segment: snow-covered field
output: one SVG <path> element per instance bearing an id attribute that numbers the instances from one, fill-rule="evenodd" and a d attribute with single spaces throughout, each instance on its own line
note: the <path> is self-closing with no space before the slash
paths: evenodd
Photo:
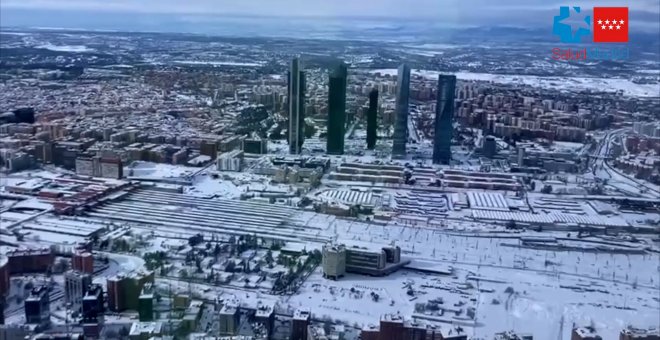
<path id="1" fill-rule="evenodd" d="M 220 66 L 230 66 L 251 67 L 257 67 L 262 66 L 262 63 L 244 62 L 219 61 L 204 61 L 182 60 L 178 60 L 173 62 L 179 64 L 193 65 L 197 65 Z"/>
<path id="2" fill-rule="evenodd" d="M 36 48 L 47 49 L 52 51 L 61 52 L 72 52 L 76 53 L 91 52 L 95 51 L 95 50 L 84 45 L 56 45 L 48 43 L 43 45 L 36 46 Z"/>
<path id="3" fill-rule="evenodd" d="M 384 278 L 349 275 L 336 284 L 338 291 L 349 289 L 353 286 L 362 286 L 380 291 L 385 298 L 390 297 L 396 301 L 396 306 L 364 299 L 356 303 L 344 296 L 323 293 L 332 282 L 313 276 L 305 285 L 300 295 L 290 298 L 293 304 L 309 303 L 317 313 L 333 313 L 333 318 L 338 318 L 350 323 L 359 322 L 375 323 L 383 312 L 398 311 L 405 315 L 414 314 L 414 302 L 422 302 L 436 297 L 434 292 L 427 292 L 412 303 L 402 287 L 405 282 L 414 281 L 418 285 L 429 280 L 435 280 L 447 284 L 467 283 L 467 276 L 482 278 L 478 286 L 481 291 L 471 291 L 478 300 L 477 321 L 480 326 L 474 328 L 473 335 L 490 338 L 496 332 L 512 329 L 522 332 L 532 332 L 537 339 L 557 339 L 560 321 L 564 321 L 563 339 L 568 339 L 572 323 L 587 325 L 593 321 L 604 339 L 615 338 L 619 331 L 627 325 L 642 326 L 657 326 L 657 316 L 660 311 L 660 301 L 656 295 L 660 286 L 659 255 L 629 255 L 535 250 L 506 246 L 519 244 L 517 239 L 489 237 L 440 230 L 360 223 L 317 214 L 312 216 L 305 212 L 307 222 L 316 226 L 327 225 L 326 233 L 336 234 L 339 242 L 369 242 L 388 245 L 393 239 L 402 249 L 402 257 L 444 264 L 455 269 L 454 277 L 433 276 L 405 270 Z M 440 296 L 447 300 L 457 298 L 455 293 L 443 290 Z M 514 293 L 504 293 L 510 286 Z M 567 235 L 556 234 L 556 238 Z"/>
<path id="4" fill-rule="evenodd" d="M 526 85 L 536 87 L 566 91 L 581 90 L 586 90 L 616 92 L 622 91 L 625 95 L 639 97 L 657 97 L 660 92 L 660 84 L 636 84 L 627 79 L 605 78 L 567 77 L 546 77 L 526 75 L 507 75 L 483 73 L 461 72 L 451 73 L 456 75 L 458 79 L 469 81 L 485 81 L 497 83 Z M 432 79 L 436 79 L 439 74 L 443 74 L 445 72 L 413 69 L 411 73 Z M 382 74 L 396 75 L 397 69 L 377 69 L 369 71 L 373 73 L 379 72 Z"/>

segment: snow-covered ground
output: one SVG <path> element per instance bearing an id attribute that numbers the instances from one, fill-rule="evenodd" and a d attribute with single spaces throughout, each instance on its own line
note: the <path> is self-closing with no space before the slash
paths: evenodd
<path id="1" fill-rule="evenodd" d="M 524 85 L 565 91 L 584 90 L 602 91 L 615 92 L 622 91 L 625 95 L 639 97 L 657 97 L 660 92 L 660 84 L 637 84 L 628 79 L 606 78 L 566 77 L 548 77 L 525 75 L 507 75 L 483 73 L 463 72 L 450 73 L 456 75 L 458 79 L 463 80 L 485 81 L 497 83 L 514 84 Z M 447 73 L 436 71 L 413 69 L 412 73 L 431 79 L 437 79 L 437 75 Z M 369 72 L 375 73 L 378 72 L 384 74 L 396 75 L 397 69 L 374 69 Z"/>
<path id="2" fill-rule="evenodd" d="M 52 51 L 61 52 L 72 52 L 76 53 L 91 52 L 95 51 L 95 50 L 84 45 L 56 45 L 48 43 L 43 45 L 36 46 L 36 48 L 47 49 Z"/>
<path id="3" fill-rule="evenodd" d="M 253 67 L 259 67 L 263 65 L 262 63 L 246 62 L 219 61 L 204 61 L 182 60 L 178 60 L 173 62 L 178 64 L 197 65 L 221 66 L 230 66 Z"/>
<path id="4" fill-rule="evenodd" d="M 125 167 L 124 172 L 127 176 L 132 177 L 157 178 L 177 178 L 190 176 L 202 168 L 198 168 L 186 167 L 161 163 L 139 162 L 134 162 L 129 166 Z"/>
<path id="5" fill-rule="evenodd" d="M 327 310 L 333 317 L 349 322 L 376 322 L 383 312 L 398 311 L 405 315 L 414 314 L 414 303 L 435 298 L 435 292 L 428 292 L 412 302 L 402 287 L 405 282 L 414 281 L 417 285 L 428 280 L 438 280 L 442 283 L 451 284 L 466 282 L 468 276 L 483 278 L 479 283 L 480 291 L 471 291 L 478 300 L 477 321 L 481 326 L 474 328 L 473 335 L 490 338 L 495 332 L 511 329 L 533 333 L 536 339 L 557 339 L 560 320 L 564 320 L 563 340 L 571 338 L 568 333 L 573 323 L 597 325 L 604 339 L 614 338 L 625 325 L 646 326 L 657 326 L 657 316 L 660 311 L 660 302 L 657 298 L 657 291 L 660 287 L 660 277 L 657 266 L 660 259 L 658 255 L 629 255 L 535 250 L 516 247 L 518 239 L 490 237 L 475 234 L 388 225 L 367 224 L 316 214 L 304 213 L 308 225 L 327 226 L 326 232 L 336 235 L 339 242 L 365 242 L 388 245 L 393 239 L 402 248 L 402 257 L 444 264 L 457 270 L 453 277 L 434 276 L 405 271 L 383 278 L 349 275 L 336 283 L 314 276 L 306 283 L 300 295 L 291 298 L 291 304 L 312 304 L 312 308 L 322 314 Z M 382 292 L 382 297 L 395 299 L 395 306 L 363 299 L 357 303 L 351 301 L 349 297 L 325 293 L 333 284 L 344 294 L 353 286 Z M 451 301 L 455 294 L 444 290 L 440 296 Z M 514 294 L 504 293 L 511 286 Z M 558 233 L 554 237 L 566 237 Z"/>

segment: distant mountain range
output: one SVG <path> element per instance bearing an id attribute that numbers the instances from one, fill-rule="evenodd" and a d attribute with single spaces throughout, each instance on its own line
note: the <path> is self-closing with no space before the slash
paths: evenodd
<path id="1" fill-rule="evenodd" d="M 559 44 L 558 38 L 552 34 L 550 25 L 535 28 L 507 26 L 476 27 L 454 26 L 435 20 L 424 19 L 416 20 L 399 20 L 391 18 L 320 18 L 294 17 L 290 18 L 250 16 L 206 16 L 202 15 L 182 17 L 170 14 L 149 14 L 100 12 L 90 16 L 80 12 L 63 12 L 55 15 L 50 11 L 12 9 L 0 11 L 0 22 L 5 27 L 50 27 L 85 30 L 108 30 L 130 32 L 149 32 L 192 33 L 208 35 L 243 37 L 276 37 L 312 39 L 361 40 L 395 42 L 436 43 L 482 45 L 496 45 L 503 48 L 508 45 L 536 43 L 543 44 Z M 631 32 L 631 44 L 653 53 L 658 53 L 659 42 L 657 32 Z"/>

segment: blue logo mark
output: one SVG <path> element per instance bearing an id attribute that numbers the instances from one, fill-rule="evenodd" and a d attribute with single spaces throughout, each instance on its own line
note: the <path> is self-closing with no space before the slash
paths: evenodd
<path id="1" fill-rule="evenodd" d="M 553 27 L 553 34 L 559 36 L 562 43 L 580 43 L 583 37 L 591 35 L 591 18 L 587 15 L 585 16 L 580 7 L 574 6 L 572 7 L 575 13 L 573 17 L 568 6 L 560 6 L 560 15 L 554 16 Z"/>

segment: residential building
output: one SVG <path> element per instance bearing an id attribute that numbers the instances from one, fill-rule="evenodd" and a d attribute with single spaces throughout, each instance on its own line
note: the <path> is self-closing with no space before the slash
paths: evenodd
<path id="1" fill-rule="evenodd" d="M 26 323 L 29 324 L 33 324 L 41 326 L 47 326 L 50 322 L 50 295 L 47 286 L 44 285 L 33 288 L 29 295 L 25 300 L 24 306 Z"/>
<path id="2" fill-rule="evenodd" d="M 311 311 L 308 309 L 297 309 L 294 313 L 292 320 L 291 340 L 308 340 L 308 328 L 310 324 L 311 316 Z"/>
<path id="3" fill-rule="evenodd" d="M 154 286 L 150 283 L 146 283 L 143 288 L 141 293 L 139 297 L 138 308 L 139 319 L 141 322 L 154 321 Z"/>
<path id="4" fill-rule="evenodd" d="M 242 166 L 244 154 L 244 152 L 240 150 L 236 150 L 227 152 L 220 154 L 217 158 L 217 171 L 234 171 L 239 172 L 242 170 Z"/>
<path id="5" fill-rule="evenodd" d="M 148 340 L 154 337 L 162 335 L 162 331 L 163 325 L 159 322 L 136 322 L 131 325 L 129 333 L 129 340 Z"/>
<path id="6" fill-rule="evenodd" d="M 595 329 L 591 327 L 577 327 L 572 329 L 571 336 L 571 340 L 604 340 L 597 333 Z"/>
<path id="7" fill-rule="evenodd" d="M 268 154 L 268 139 L 262 138 L 248 138 L 243 141 L 243 145 L 242 150 L 247 154 Z"/>
<path id="8" fill-rule="evenodd" d="M 322 263 L 323 273 L 324 277 L 333 279 L 335 280 L 339 278 L 344 276 L 346 272 L 346 249 L 344 245 L 333 245 L 329 244 L 323 246 L 322 259 Z"/>
<path id="9" fill-rule="evenodd" d="M 650 328 L 644 329 L 631 327 L 630 326 L 620 332 L 619 340 L 660 340 L 660 328 Z"/>
<path id="10" fill-rule="evenodd" d="M 72 258 L 72 268 L 78 271 L 90 274 L 94 274 L 94 262 L 93 255 L 88 252 L 76 252 Z"/>
<path id="11" fill-rule="evenodd" d="M 496 140 L 494 136 L 486 136 L 483 140 L 482 149 L 482 153 L 484 157 L 491 159 L 497 154 L 497 144 Z"/>
<path id="12" fill-rule="evenodd" d="M 219 312 L 219 335 L 234 335 L 238 333 L 240 322 L 240 314 L 239 309 L 237 306 L 230 304 L 226 304 L 222 306 Z"/>
<path id="13" fill-rule="evenodd" d="M 65 280 L 65 301 L 69 306 L 69 310 L 76 311 L 81 310 L 84 296 L 92 282 L 92 278 L 90 274 L 85 273 L 75 270 L 71 270 L 66 272 L 64 276 Z"/>
<path id="14" fill-rule="evenodd" d="M 103 290 L 102 286 L 97 284 L 92 284 L 88 289 L 83 299 L 82 304 L 82 311 L 83 323 L 96 323 L 100 321 L 99 319 L 105 311 L 104 304 Z"/>
<path id="15" fill-rule="evenodd" d="M 154 272 L 134 272 L 136 273 L 122 274 L 107 279 L 107 284 L 108 308 L 113 311 L 118 312 L 125 310 L 138 310 L 139 306 L 139 296 L 144 286 L 148 283 L 154 284 Z"/>
<path id="16" fill-rule="evenodd" d="M 467 332 L 461 326 L 439 325 L 428 325 L 407 320 L 399 314 L 386 314 L 381 317 L 379 326 L 368 326 L 362 329 L 360 336 L 362 340 L 425 340 L 429 339 L 440 340 L 468 340 Z"/>

